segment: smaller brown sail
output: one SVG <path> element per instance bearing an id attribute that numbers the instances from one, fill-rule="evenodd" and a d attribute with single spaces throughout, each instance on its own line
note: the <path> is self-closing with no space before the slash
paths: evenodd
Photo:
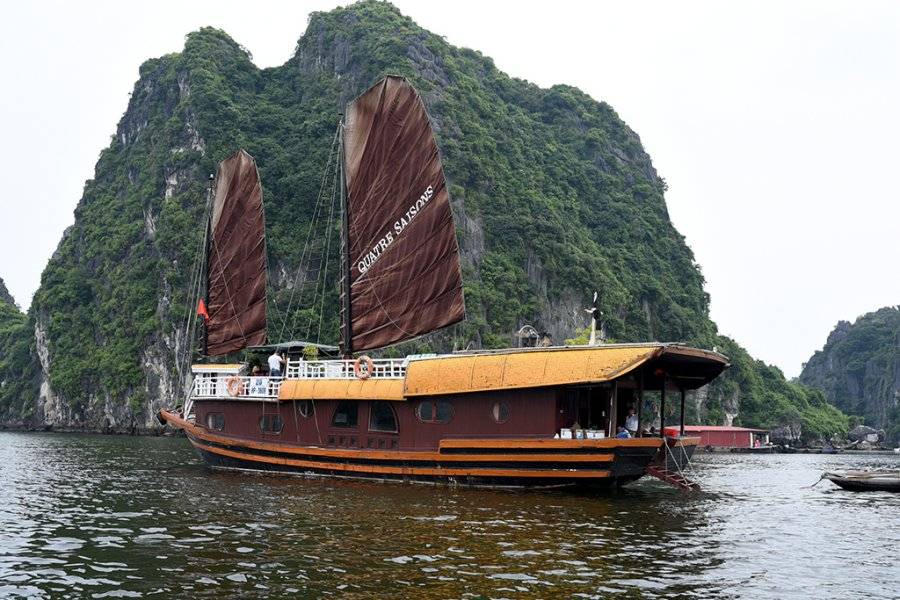
<path id="1" fill-rule="evenodd" d="M 346 275 L 343 338 L 345 352 L 377 348 L 404 341 L 461 321 L 465 316 L 462 280 L 450 201 L 439 152 L 424 104 L 413 86 L 405 78 L 388 76 L 365 92 L 348 106 L 344 132 L 344 171 L 346 179 Z"/>
<path id="2" fill-rule="evenodd" d="M 267 263 L 265 237 L 265 225 L 260 178 L 255 161 L 247 152 L 240 150 L 220 163 L 213 185 L 214 195 L 210 218 L 207 263 L 207 302 L 209 317 L 207 324 L 207 353 L 214 356 L 231 353 L 249 346 L 265 344 L 266 338 L 266 291 Z"/>

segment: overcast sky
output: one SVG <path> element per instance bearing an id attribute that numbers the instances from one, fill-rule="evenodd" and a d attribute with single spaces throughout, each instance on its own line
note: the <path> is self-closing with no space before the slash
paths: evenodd
<path id="1" fill-rule="evenodd" d="M 640 137 L 669 188 L 667 200 L 672 219 L 701 263 L 712 299 L 711 312 L 722 333 L 733 336 L 756 356 L 795 376 L 806 359 L 821 346 L 836 321 L 900 302 L 900 197 L 898 175 L 900 132 L 900 2 L 569 2 L 519 3 L 460 0 L 437 2 L 396 1 L 402 12 L 455 45 L 474 48 L 493 58 L 500 70 L 542 85 L 569 83 L 612 105 Z M 22 307 L 26 308 L 63 230 L 74 221 L 72 213 L 101 150 L 109 143 L 144 59 L 181 50 L 185 34 L 206 24 L 221 28 L 251 51 L 259 67 L 279 65 L 288 60 L 312 10 L 328 10 L 338 4 L 324 1 L 256 2 L 157 0 L 151 3 L 113 2 L 19 2 L 5 6 L 0 29 L 0 120 L 4 142 L 0 151 L 4 189 L 0 227 L 0 274 Z"/>

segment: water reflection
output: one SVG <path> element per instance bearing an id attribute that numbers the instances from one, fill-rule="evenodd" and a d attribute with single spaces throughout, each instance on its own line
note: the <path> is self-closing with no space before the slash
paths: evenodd
<path id="1" fill-rule="evenodd" d="M 821 469 L 897 460 L 892 457 L 755 456 L 717 455 L 698 463 L 698 475 L 709 492 L 688 495 L 649 481 L 608 495 L 557 493 L 513 493 L 212 473 L 203 468 L 183 439 L 0 434 L 0 596 L 119 597 L 190 595 L 201 597 L 339 596 L 352 598 L 379 595 L 425 598 L 476 597 L 691 598 L 774 597 L 888 597 L 900 595 L 885 548 L 897 544 L 898 495 L 863 495 L 834 490 L 827 482 L 810 489 Z"/>

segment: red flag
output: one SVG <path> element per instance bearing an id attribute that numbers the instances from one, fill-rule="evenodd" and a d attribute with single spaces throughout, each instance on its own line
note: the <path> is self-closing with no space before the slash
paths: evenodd
<path id="1" fill-rule="evenodd" d="M 205 303 L 203 298 L 200 298 L 198 303 L 197 312 L 197 316 L 200 316 L 204 318 L 204 321 L 208 321 L 210 317 L 209 316 Z"/>

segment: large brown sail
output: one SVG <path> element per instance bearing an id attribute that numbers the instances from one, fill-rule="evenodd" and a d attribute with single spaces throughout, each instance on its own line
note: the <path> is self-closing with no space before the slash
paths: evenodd
<path id="1" fill-rule="evenodd" d="M 261 183 L 255 161 L 247 152 L 240 150 L 220 163 L 214 183 L 214 197 L 210 220 L 207 268 L 207 287 L 209 319 L 207 323 L 207 351 L 209 355 L 220 355 L 234 352 L 248 346 L 265 344 L 266 338 L 266 277 L 267 265 L 264 218 Z"/>
<path id="2" fill-rule="evenodd" d="M 346 179 L 346 231 L 349 254 L 349 278 L 350 286 L 349 319 L 343 319 L 344 352 L 378 348 L 410 339 L 460 321 L 465 315 L 457 242 L 446 183 L 438 150 L 424 105 L 417 92 L 404 78 L 389 76 L 369 89 L 349 105 L 344 130 L 344 171 Z M 351 329 L 348 341 L 347 322 Z"/>

